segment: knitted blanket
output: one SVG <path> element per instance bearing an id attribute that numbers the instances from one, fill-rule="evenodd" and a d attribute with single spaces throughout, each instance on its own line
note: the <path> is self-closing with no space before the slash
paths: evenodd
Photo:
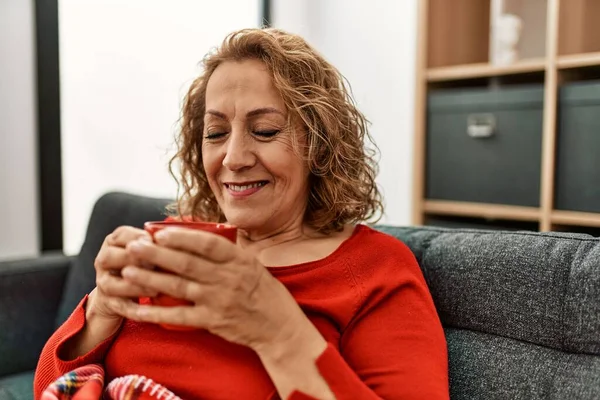
<path id="1" fill-rule="evenodd" d="M 98 364 L 91 364 L 76 369 L 63 375 L 53 383 L 43 392 L 41 400 L 151 400 L 155 399 L 166 400 L 182 400 L 163 386 L 143 376 L 137 375 L 129 375 L 114 379 L 104 388 L 104 368 Z"/>

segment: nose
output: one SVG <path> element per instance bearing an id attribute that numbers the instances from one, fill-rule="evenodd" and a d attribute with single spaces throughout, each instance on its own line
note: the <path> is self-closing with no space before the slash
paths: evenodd
<path id="1" fill-rule="evenodd" d="M 241 130 L 236 131 L 232 131 L 229 136 L 227 144 L 225 148 L 226 153 L 222 163 L 223 166 L 232 171 L 237 171 L 252 167 L 255 164 L 256 160 L 252 147 L 251 138 Z"/>

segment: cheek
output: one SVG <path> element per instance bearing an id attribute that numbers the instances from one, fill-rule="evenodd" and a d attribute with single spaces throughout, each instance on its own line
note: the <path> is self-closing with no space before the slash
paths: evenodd
<path id="1" fill-rule="evenodd" d="M 216 177 L 221 165 L 214 151 L 207 149 L 203 145 L 202 152 L 202 165 L 209 182 L 212 183 Z"/>
<path id="2" fill-rule="evenodd" d="M 280 159 L 280 170 L 285 171 L 286 177 L 290 184 L 296 187 L 302 187 L 308 184 L 308 165 L 296 151 L 291 146 L 287 147 L 285 152 Z"/>
<path id="3" fill-rule="evenodd" d="M 278 143 L 273 146 L 261 152 L 260 157 L 261 162 L 272 175 L 280 180 L 286 181 L 288 185 L 297 179 L 299 168 L 299 163 L 296 155 L 290 148 L 280 143 Z"/>
<path id="4" fill-rule="evenodd" d="M 301 159 L 299 159 L 297 155 L 293 153 L 287 155 L 288 159 L 279 166 L 281 171 L 284 171 L 285 178 L 289 186 L 296 188 L 297 190 L 301 190 L 303 188 L 308 185 L 308 180 L 309 172 L 308 167 L 305 162 Z"/>

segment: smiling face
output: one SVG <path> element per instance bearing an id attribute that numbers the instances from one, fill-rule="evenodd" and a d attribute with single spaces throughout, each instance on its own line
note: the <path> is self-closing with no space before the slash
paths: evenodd
<path id="1" fill-rule="evenodd" d="M 227 221 L 246 231 L 266 235 L 272 234 L 302 223 L 308 199 L 308 169 L 305 162 L 294 150 L 294 141 L 299 140 L 300 149 L 305 142 L 304 136 L 288 125 L 288 115 L 283 99 L 275 87 L 266 66 L 258 60 L 246 60 L 238 62 L 228 61 L 218 66 L 208 81 L 206 92 L 206 110 L 202 143 L 202 159 L 208 182 Z"/>

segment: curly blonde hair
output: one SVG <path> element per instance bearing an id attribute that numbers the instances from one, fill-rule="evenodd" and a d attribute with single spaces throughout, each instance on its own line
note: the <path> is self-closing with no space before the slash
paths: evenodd
<path id="1" fill-rule="evenodd" d="M 209 185 L 202 163 L 202 143 L 207 83 L 215 69 L 224 62 L 254 59 L 262 61 L 268 69 L 289 113 L 288 124 L 299 121 L 307 132 L 307 145 L 304 154 L 310 173 L 309 196 L 304 221 L 314 229 L 325 234 L 343 229 L 344 224 L 368 221 L 376 222 L 381 216 L 384 207 L 375 180 L 377 172 L 376 148 L 368 131 L 366 117 L 356 108 L 348 83 L 341 73 L 329 63 L 299 36 L 278 29 L 265 28 L 236 31 L 227 36 L 220 47 L 207 54 L 203 60 L 203 73 L 192 84 L 185 98 L 182 111 L 181 130 L 177 138 L 178 151 L 169 163 L 171 174 L 177 179 L 173 165 L 178 164 L 180 168 L 179 200 L 170 207 L 179 215 L 188 215 L 196 219 L 223 222 L 225 218 Z M 370 148 L 366 147 L 365 139 L 369 141 Z"/>

